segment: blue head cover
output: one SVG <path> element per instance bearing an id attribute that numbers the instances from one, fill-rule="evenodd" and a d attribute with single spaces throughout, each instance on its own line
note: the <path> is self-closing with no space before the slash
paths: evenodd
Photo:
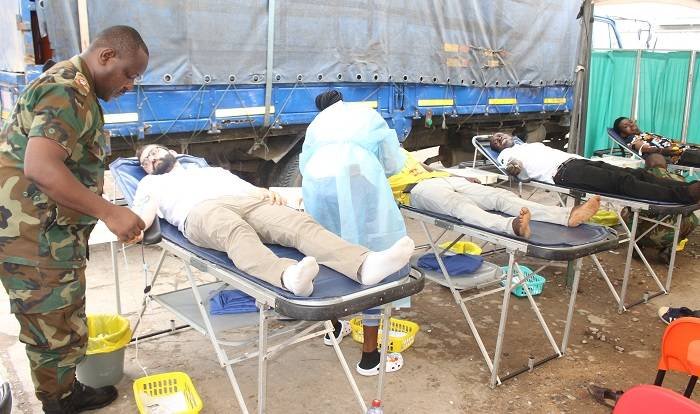
<path id="1" fill-rule="evenodd" d="M 386 178 L 400 171 L 405 161 L 396 133 L 377 112 L 361 104 L 350 104 L 340 101 L 323 110 L 308 127 L 300 159 L 300 169 L 303 176 L 303 194 L 305 210 L 320 224 L 349 242 L 359 244 L 376 251 L 386 249 L 406 233 L 405 226 Z"/>

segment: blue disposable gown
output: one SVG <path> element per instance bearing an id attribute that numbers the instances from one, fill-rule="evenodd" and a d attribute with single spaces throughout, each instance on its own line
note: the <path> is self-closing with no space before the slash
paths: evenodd
<path id="1" fill-rule="evenodd" d="M 363 105 L 345 103 L 340 101 L 323 110 L 308 127 L 300 159 L 300 168 L 303 178 L 303 196 L 305 209 L 317 222 L 347 241 L 364 246 L 374 251 L 384 250 L 406 234 L 405 224 L 396 204 L 386 178 L 400 171 L 405 161 L 405 156 L 401 151 L 397 135 L 377 112 Z"/>

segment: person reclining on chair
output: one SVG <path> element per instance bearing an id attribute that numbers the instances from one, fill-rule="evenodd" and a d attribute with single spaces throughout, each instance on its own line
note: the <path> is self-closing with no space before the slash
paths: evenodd
<path id="1" fill-rule="evenodd" d="M 396 201 L 402 204 L 457 218 L 468 224 L 472 224 L 505 233 L 512 234 L 526 238 L 530 237 L 530 219 L 572 227 L 576 227 L 593 216 L 600 206 L 600 197 L 593 197 L 583 204 L 573 208 L 566 208 L 554 206 L 547 206 L 521 198 L 508 190 L 481 185 L 477 179 L 451 176 L 448 172 L 434 170 L 430 167 L 418 161 L 405 150 L 406 159 L 403 169 L 388 179 Z M 485 210 L 503 212 L 511 217 L 505 217 Z"/>
<path id="2" fill-rule="evenodd" d="M 407 265 L 415 244 L 409 237 L 403 237 L 386 250 L 373 252 L 361 246 L 349 243 L 325 229 L 304 213 L 286 206 L 278 194 L 263 188 L 256 187 L 228 171 L 218 167 L 186 168 L 177 161 L 175 152 L 162 146 L 150 144 L 140 149 L 136 155 L 147 174 L 138 184 L 133 209 L 144 221 L 148 229 L 157 215 L 178 228 L 191 243 L 202 247 L 225 251 L 238 269 L 278 287 L 284 288 L 299 296 L 310 296 L 313 290 L 313 280 L 319 272 L 320 263 L 360 283 L 367 285 L 375 284 Z M 300 261 L 278 257 L 262 243 L 270 243 L 295 248 L 307 256 Z"/>
<path id="3" fill-rule="evenodd" d="M 499 152 L 498 161 L 501 165 L 505 165 L 509 175 L 517 176 L 520 180 L 534 180 L 583 190 L 657 201 L 684 204 L 693 204 L 700 201 L 700 182 L 687 183 L 658 177 L 642 169 L 621 168 L 604 162 L 592 161 L 579 156 L 548 147 L 541 143 L 528 143 L 515 145 L 512 135 L 499 132 L 490 137 L 490 145 L 493 150 Z"/>
<path id="4" fill-rule="evenodd" d="M 691 167 L 700 167 L 700 150 L 699 148 L 675 142 L 663 136 L 657 134 L 646 132 L 642 132 L 636 122 L 626 117 L 619 117 L 614 121 L 613 128 L 616 133 L 624 140 L 628 147 L 638 152 L 641 157 L 645 158 L 650 154 L 660 154 L 668 158 L 674 164 Z"/>

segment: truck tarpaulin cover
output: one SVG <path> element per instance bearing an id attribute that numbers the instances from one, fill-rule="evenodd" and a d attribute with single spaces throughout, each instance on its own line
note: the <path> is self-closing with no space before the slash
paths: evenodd
<path id="1" fill-rule="evenodd" d="M 406 82 L 445 83 L 470 85 L 509 86 L 516 84 L 548 85 L 571 83 L 573 76 L 579 28 L 576 18 L 580 5 L 577 1 L 545 0 L 434 0 L 430 1 L 340 0 L 286 0 L 277 2 L 275 13 L 274 59 L 274 82 L 294 83 L 301 74 L 303 82 L 332 81 L 373 82 Z M 89 27 L 91 38 L 102 29 L 115 24 L 128 24 L 139 30 L 150 48 L 151 60 L 143 84 L 166 84 L 166 73 L 174 84 L 200 84 L 208 74 L 215 83 L 228 83 L 234 75 L 236 83 L 264 83 L 267 43 L 268 2 L 245 0 L 109 0 L 87 0 Z M 79 52 L 77 0 L 45 0 L 39 3 L 39 15 L 45 25 L 58 58 L 65 59 Z"/>

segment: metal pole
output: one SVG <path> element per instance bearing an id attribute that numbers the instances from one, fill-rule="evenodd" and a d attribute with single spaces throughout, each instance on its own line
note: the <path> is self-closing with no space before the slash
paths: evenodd
<path id="1" fill-rule="evenodd" d="M 88 9 L 87 4 L 87 0 L 78 0 L 78 21 L 79 25 L 80 47 L 80 51 L 83 52 L 87 49 L 90 43 L 89 28 Z"/>
<path id="2" fill-rule="evenodd" d="M 687 141 L 688 128 L 689 124 L 691 107 L 693 92 L 694 76 L 694 72 L 696 57 L 696 51 L 692 51 L 689 66 L 686 95 L 684 114 L 681 138 L 682 143 L 685 144 Z"/>
<path id="3" fill-rule="evenodd" d="M 267 38 L 267 52 L 266 71 L 265 78 L 266 82 L 265 99 L 265 108 L 263 126 L 269 126 L 270 122 L 272 91 L 273 69 L 274 40 L 275 26 L 275 0 L 268 0 L 268 15 Z"/>
<path id="4" fill-rule="evenodd" d="M 573 153 L 582 154 L 585 140 L 588 100 L 588 94 L 590 78 L 591 47 L 593 23 L 593 5 L 591 0 L 584 0 L 582 4 L 581 15 L 581 30 L 579 44 L 578 63 L 576 69 L 576 73 L 573 108 L 571 116 L 571 123 L 569 135 L 569 145 L 568 152 Z"/>
<path id="5" fill-rule="evenodd" d="M 637 53 L 635 63 L 635 74 L 633 86 L 633 93 L 630 114 L 631 117 L 636 120 L 638 117 L 638 112 L 639 90 L 640 85 L 641 63 L 642 50 L 637 50 Z"/>

